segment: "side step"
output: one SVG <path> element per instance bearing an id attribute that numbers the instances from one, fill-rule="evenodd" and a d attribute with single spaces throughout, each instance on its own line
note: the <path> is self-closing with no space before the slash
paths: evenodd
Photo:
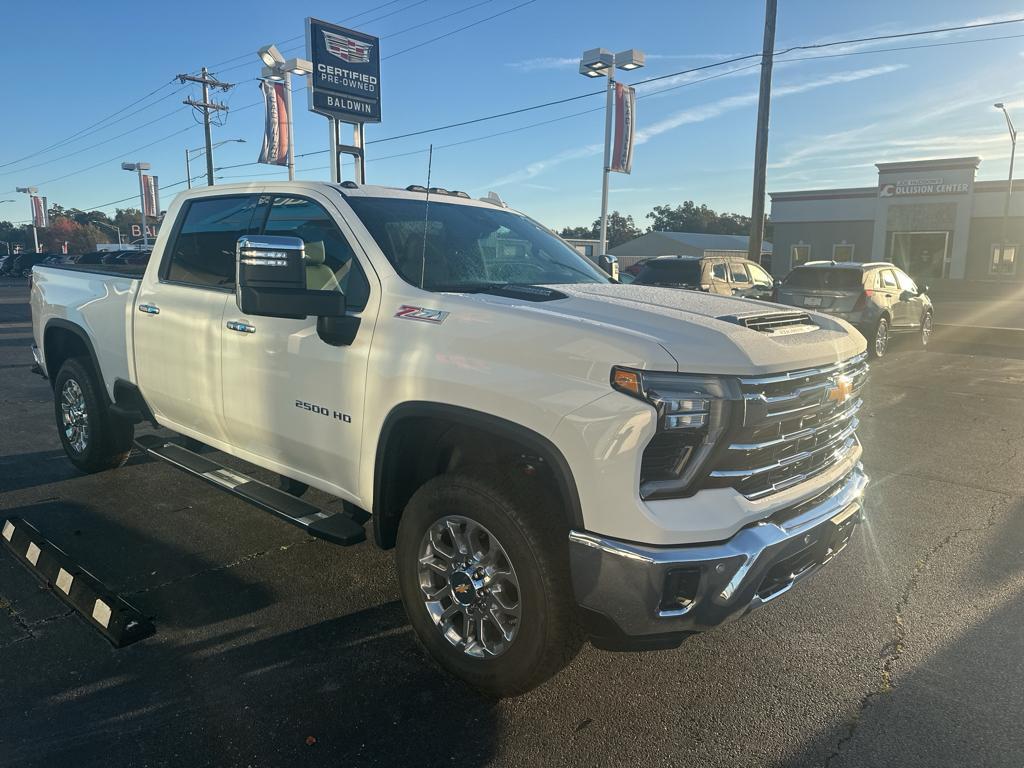
<path id="1" fill-rule="evenodd" d="M 303 529 L 312 536 L 344 546 L 353 545 L 364 541 L 366 537 L 365 529 L 345 512 L 328 513 L 315 506 L 227 467 L 158 436 L 144 435 L 136 439 L 135 444 L 141 450 L 277 516 L 283 520 Z"/>

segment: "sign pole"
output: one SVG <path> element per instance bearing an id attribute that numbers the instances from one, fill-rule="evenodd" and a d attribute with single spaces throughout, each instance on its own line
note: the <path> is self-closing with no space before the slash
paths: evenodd
<path id="1" fill-rule="evenodd" d="M 355 164 L 355 182 L 361 185 L 365 183 L 365 154 L 363 150 L 364 142 L 364 127 L 362 123 L 357 123 L 353 125 L 354 131 L 353 146 L 359 149 Z"/>
<path id="2" fill-rule="evenodd" d="M 328 122 L 330 131 L 330 146 L 331 158 L 330 163 L 331 181 L 336 184 L 341 182 L 340 156 L 338 146 L 338 123 L 336 119 L 332 118 L 328 118 Z"/>

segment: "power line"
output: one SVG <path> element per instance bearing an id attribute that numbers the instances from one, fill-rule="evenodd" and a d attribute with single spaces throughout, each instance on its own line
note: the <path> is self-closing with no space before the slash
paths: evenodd
<path id="1" fill-rule="evenodd" d="M 119 139 L 143 129 L 158 122 L 181 112 L 185 111 L 185 107 L 180 107 L 143 124 L 97 143 L 91 145 L 57 157 L 17 169 L 0 173 L 0 176 L 6 176 L 20 173 L 69 158 Z"/>
<path id="2" fill-rule="evenodd" d="M 120 109 L 59 141 L 16 159 L 0 164 L 0 168 L 7 167 L 60 147 L 95 131 L 89 130 L 97 127 L 154 95 L 165 88 L 173 84 L 173 80 L 162 85 L 140 98 Z M 164 98 L 168 98 L 174 94 L 169 94 L 141 109 L 149 108 Z"/>
<path id="3" fill-rule="evenodd" d="M 398 36 L 466 12 L 487 4 L 494 2 L 494 0 L 483 0 L 474 4 L 425 21 L 395 32 L 380 36 L 381 40 L 388 39 Z M 282 48 L 283 53 L 290 53 L 299 51 L 304 49 L 304 44 Z M 249 66 L 248 62 L 227 68 L 220 71 L 226 72 Z M 282 41 L 282 45 L 301 39 L 305 36 L 292 37 Z M 235 57 L 229 61 L 234 61 L 245 58 L 250 58 L 250 54 Z M 384 17 L 378 17 L 377 19 L 365 20 L 364 24 L 376 21 Z M 411 5 L 419 5 L 418 1 Z M 402 7 L 399 11 L 406 9 Z M 341 20 L 344 22 L 349 20 Z"/>
<path id="4" fill-rule="evenodd" d="M 525 0 L 525 1 L 491 16 L 485 18 L 422 42 L 410 47 L 388 55 L 382 58 L 387 60 L 437 41 L 451 36 L 458 33 L 517 10 L 538 1 L 536 0 Z"/>
<path id="5" fill-rule="evenodd" d="M 778 51 L 776 55 L 781 55 L 800 50 L 810 50 L 890 39 L 906 38 L 1012 24 L 1024 22 L 1023 17 L 998 21 L 889 34 L 812 44 L 794 46 Z M 469 125 L 570 102 L 605 93 L 600 90 L 495 114 L 375 140 L 367 143 L 381 143 Z M 793 61 L 899 51 L 983 42 L 992 40 L 1015 39 L 1024 35 L 1006 35 L 959 41 L 950 41 L 913 46 L 882 48 L 865 51 L 850 51 L 834 54 L 826 54 L 818 56 L 794 57 L 783 60 Z M 632 84 L 636 86 L 655 82 L 754 58 L 760 58 L 761 54 L 749 54 L 705 65 L 645 79 Z M 437 148 L 446 148 L 506 134 L 600 110 L 602 108 L 595 108 L 530 125 L 443 145 Z M 638 98 L 654 95 L 758 66 L 760 62 L 716 75 L 688 82 L 642 95 Z M 416 150 L 410 152 L 376 158 L 368 158 L 369 161 L 386 159 L 420 153 L 426 150 Z M 92 169 L 96 165 L 38 184 L 45 184 Z M 250 166 L 259 163 L 244 163 L 220 167 L 216 170 Z M 235 109 L 238 111 L 256 106 L 263 102 L 255 102 Z M 296 156 L 301 157 L 326 153 L 327 149 Z M 164 141 L 183 131 L 179 131 L 146 146 Z M 185 180 L 169 185 L 163 185 L 164 189 L 184 184 Z M 104 205 L 107 206 L 133 199 L 132 197 Z M 503 12 L 514 11 L 517 6 Z M 455 30 L 451 34 L 461 30 Z"/>

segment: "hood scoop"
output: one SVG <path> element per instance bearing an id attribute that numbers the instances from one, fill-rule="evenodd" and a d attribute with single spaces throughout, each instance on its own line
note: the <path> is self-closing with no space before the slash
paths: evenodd
<path id="1" fill-rule="evenodd" d="M 783 312 L 753 313 L 721 316 L 717 319 L 743 326 L 755 331 L 776 335 L 799 333 L 817 330 L 819 326 L 813 322 L 807 313 L 796 311 L 784 311 Z"/>

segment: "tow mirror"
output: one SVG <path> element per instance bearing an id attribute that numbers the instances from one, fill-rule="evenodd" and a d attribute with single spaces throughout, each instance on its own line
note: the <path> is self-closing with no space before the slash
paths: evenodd
<path id="1" fill-rule="evenodd" d="M 236 303 L 242 312 L 250 315 L 302 319 L 311 315 L 319 317 L 340 317 L 345 315 L 345 298 L 343 292 L 328 290 L 306 290 L 305 244 L 301 238 L 263 235 L 240 237 L 236 245 Z"/>
<path id="2" fill-rule="evenodd" d="M 619 279 L 619 267 L 617 257 L 611 254 L 604 254 L 599 257 L 597 261 L 598 267 L 608 274 L 612 279 L 617 280 Z"/>

